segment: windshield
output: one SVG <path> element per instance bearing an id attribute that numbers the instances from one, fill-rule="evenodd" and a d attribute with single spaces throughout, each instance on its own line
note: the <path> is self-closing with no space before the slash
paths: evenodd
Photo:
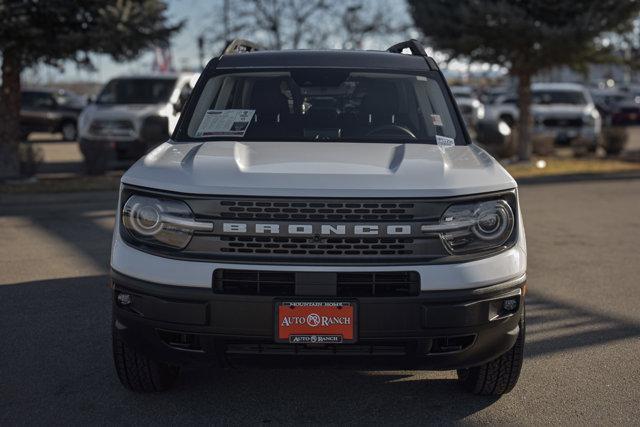
<path id="1" fill-rule="evenodd" d="M 459 131 L 459 126 L 452 117 L 450 106 L 445 99 L 442 88 L 436 79 L 420 75 L 334 69 L 310 69 L 279 71 L 232 72 L 211 77 L 200 92 L 194 95 L 198 101 L 186 116 L 186 139 L 215 138 L 256 140 L 339 141 L 383 141 L 436 142 L 436 135 L 449 144 L 466 144 Z"/>
<path id="2" fill-rule="evenodd" d="M 546 90 L 542 91 L 533 91 L 533 104 L 561 104 L 584 105 L 587 103 L 584 94 L 580 91 L 558 90 L 554 91 L 550 90 Z"/>
<path id="3" fill-rule="evenodd" d="M 107 84 L 99 95 L 96 102 L 99 104 L 154 104 L 168 102 L 176 82 L 176 79 L 162 78 L 132 78 L 130 79 L 116 79 L 112 80 Z"/>

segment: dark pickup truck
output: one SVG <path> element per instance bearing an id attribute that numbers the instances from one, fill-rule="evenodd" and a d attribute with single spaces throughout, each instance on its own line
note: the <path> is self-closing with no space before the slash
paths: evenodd
<path id="1" fill-rule="evenodd" d="M 84 106 L 80 97 L 66 90 L 46 89 L 28 89 L 21 92 L 21 101 L 22 105 L 20 118 L 22 135 L 26 139 L 31 132 L 61 133 L 64 141 L 74 141 L 77 136 L 77 119 Z"/>

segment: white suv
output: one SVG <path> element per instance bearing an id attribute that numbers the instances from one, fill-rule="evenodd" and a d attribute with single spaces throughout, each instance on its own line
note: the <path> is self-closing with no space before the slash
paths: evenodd
<path id="1" fill-rule="evenodd" d="M 567 144 L 578 137 L 586 141 L 589 148 L 594 152 L 597 147 L 601 130 L 601 118 L 588 90 L 582 85 L 570 83 L 536 83 L 531 86 L 532 96 L 532 113 L 534 122 L 533 133 L 551 133 L 558 144 Z M 519 120 L 519 110 L 517 106 L 518 97 L 512 93 L 499 97 L 487 112 L 490 119 L 500 119 L 510 125 Z"/>
<path id="2" fill-rule="evenodd" d="M 499 395 L 511 391 L 520 375 L 525 334 L 526 244 L 516 182 L 492 157 L 471 142 L 441 71 L 414 40 L 393 46 L 387 51 L 258 51 L 246 42 L 235 43 L 208 64 L 194 89 L 172 138 L 141 159 L 123 176 L 111 257 L 113 300 L 113 354 L 118 377 L 127 388 L 150 392 L 170 387 L 183 363 L 225 364 L 236 359 L 277 357 L 291 362 L 308 357 L 321 357 L 331 361 L 378 361 L 423 369 L 457 369 L 461 385 L 474 393 Z"/>
<path id="3" fill-rule="evenodd" d="M 173 131 L 180 116 L 181 111 L 199 75 L 191 73 L 124 76 L 110 80 L 99 93 L 95 102 L 88 105 L 81 113 L 78 122 L 80 145 L 88 171 L 98 173 L 103 171 L 109 158 L 114 154 L 118 160 L 137 159 L 154 147 L 165 141 Z"/>

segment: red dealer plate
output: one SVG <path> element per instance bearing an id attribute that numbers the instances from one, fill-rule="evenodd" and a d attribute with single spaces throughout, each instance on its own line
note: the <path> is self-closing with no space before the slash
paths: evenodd
<path id="1" fill-rule="evenodd" d="M 356 310 L 353 302 L 286 301 L 276 303 L 276 341 L 297 344 L 331 344 L 350 343 L 356 340 L 355 330 Z"/>

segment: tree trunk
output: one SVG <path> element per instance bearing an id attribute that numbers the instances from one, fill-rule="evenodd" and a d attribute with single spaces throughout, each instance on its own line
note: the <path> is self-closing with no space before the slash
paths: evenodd
<path id="1" fill-rule="evenodd" d="M 531 73 L 520 73 L 517 75 L 518 79 L 518 97 L 519 119 L 517 124 L 518 146 L 518 157 L 520 161 L 529 161 L 531 156 L 532 149 L 531 134 L 532 126 L 531 103 Z"/>
<path id="2" fill-rule="evenodd" d="M 18 151 L 21 136 L 20 127 L 20 95 L 21 89 L 20 74 L 21 70 L 20 63 L 20 59 L 15 51 L 9 50 L 5 50 L 2 54 L 2 86 L 0 86 L 0 119 L 0 180 L 11 178 L 19 177 L 19 155 Z"/>

